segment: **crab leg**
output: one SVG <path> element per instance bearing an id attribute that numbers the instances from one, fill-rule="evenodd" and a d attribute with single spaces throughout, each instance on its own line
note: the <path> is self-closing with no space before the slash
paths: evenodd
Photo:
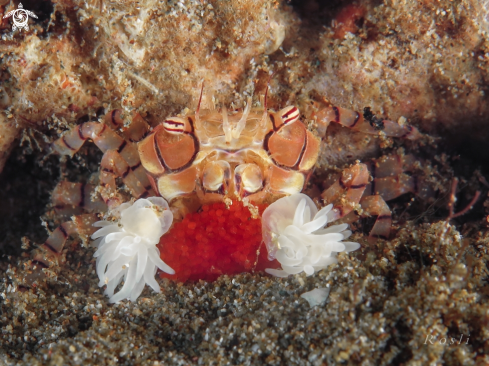
<path id="1" fill-rule="evenodd" d="M 105 116 L 105 123 L 115 130 L 121 128 L 124 136 L 131 142 L 136 143 L 142 140 L 148 134 L 149 130 L 149 126 L 139 113 L 135 113 L 132 117 L 131 122 L 128 127 L 124 127 L 124 121 L 121 116 L 123 110 L 117 109 L 112 111 Z"/>
<path id="2" fill-rule="evenodd" d="M 69 235 L 78 233 L 85 243 L 88 242 L 88 236 L 96 230 L 91 225 L 98 220 L 96 214 L 85 214 L 72 217 L 72 221 L 65 222 L 55 229 L 46 240 L 35 253 L 34 258 L 37 264 L 43 268 L 49 267 L 49 261 L 48 257 L 60 254 Z M 62 180 L 55 188 L 52 195 L 52 201 L 55 206 L 55 210 L 59 213 L 69 214 L 78 209 L 98 212 L 106 210 L 106 206 L 100 199 L 92 201 L 91 197 L 94 188 L 91 184 L 73 183 Z"/>
<path id="3" fill-rule="evenodd" d="M 52 144 L 52 149 L 62 155 L 68 155 L 73 156 L 81 147 L 86 140 L 90 138 L 104 153 L 110 150 L 116 150 L 130 167 L 141 182 L 146 181 L 146 173 L 141 165 L 137 149 L 134 143 L 143 139 L 149 130 L 149 126 L 138 113 L 133 117 L 131 125 L 123 128 L 123 134 L 132 142 L 129 143 L 105 125 L 97 122 L 88 122 L 80 124 L 68 132 Z M 107 124 L 114 128 L 122 127 L 123 123 L 120 110 L 114 110 L 105 117 Z"/>
<path id="4" fill-rule="evenodd" d="M 96 230 L 91 225 L 98 220 L 96 214 L 85 214 L 72 217 L 72 221 L 65 222 L 55 229 L 36 253 L 34 257 L 40 266 L 44 268 L 49 265 L 49 261 L 48 257 L 54 255 L 59 255 L 62 251 L 68 236 L 77 233 L 82 238 L 85 243 L 88 242 L 88 236 Z M 74 183 L 62 181 L 55 187 L 52 197 L 52 201 L 57 211 L 65 212 L 69 210 L 71 205 L 71 210 L 78 208 L 98 212 L 107 210 L 105 204 L 100 200 L 96 200 L 92 201 L 93 186 L 89 184 Z"/>
<path id="5" fill-rule="evenodd" d="M 122 127 L 123 133 L 130 143 L 118 135 L 104 124 L 96 122 L 86 122 L 79 125 L 69 131 L 51 145 L 52 149 L 60 154 L 73 156 L 81 147 L 87 139 L 91 139 L 104 153 L 101 166 L 100 179 L 102 186 L 101 195 L 105 202 L 96 199 L 92 200 L 92 193 L 93 185 L 67 182 L 60 182 L 53 192 L 52 200 L 57 212 L 67 215 L 81 210 L 96 211 L 105 211 L 105 203 L 112 207 L 123 202 L 117 191 L 115 179 L 118 175 L 134 196 L 139 197 L 154 194 L 147 176 L 141 164 L 135 143 L 144 138 L 149 130 L 148 126 L 141 116 L 137 114 L 129 127 Z M 68 221 L 62 224 L 52 232 L 46 241 L 33 254 L 33 271 L 26 278 L 26 283 L 32 284 L 32 282 L 44 276 L 42 269 L 47 268 L 53 263 L 57 263 L 68 237 L 76 233 L 81 237 L 84 243 L 88 243 L 89 237 L 95 230 L 92 224 L 100 219 L 94 214 L 72 216 L 72 221 Z M 118 128 L 122 126 L 121 112 L 117 110 L 108 114 L 105 119 L 107 124 L 114 128 Z"/>
<path id="6" fill-rule="evenodd" d="M 55 229 L 50 235 L 46 241 L 41 247 L 48 250 L 48 252 L 56 255 L 60 255 L 67 239 L 71 235 L 76 233 L 76 227 L 75 223 L 71 221 L 67 221 L 62 224 Z"/>
<path id="7" fill-rule="evenodd" d="M 344 170 L 340 178 L 331 186 L 321 194 L 323 205 L 333 203 L 334 205 L 330 215 L 330 220 L 333 221 L 343 217 L 348 214 L 358 205 L 368 183 L 369 177 L 369 173 L 366 164 L 357 163 L 357 164 Z"/>
<path id="8" fill-rule="evenodd" d="M 387 136 L 414 140 L 420 137 L 421 135 L 417 128 L 409 125 L 404 125 L 402 126 L 395 122 L 375 117 L 369 108 L 365 108 L 363 115 L 355 111 L 335 106 L 329 106 L 315 113 L 317 117 L 318 122 L 323 125 L 328 126 L 330 122 L 338 123 L 355 131 L 363 132 L 369 134 L 379 135 L 382 133 Z"/>
<path id="9" fill-rule="evenodd" d="M 28 288 L 33 285 L 35 281 L 39 281 L 45 278 L 45 273 L 41 270 L 58 264 L 66 241 L 70 235 L 78 234 L 85 244 L 88 243 L 89 238 L 97 228 L 93 228 L 93 223 L 99 220 L 96 214 L 85 214 L 72 217 L 72 221 L 68 221 L 62 224 L 51 233 L 46 242 L 33 251 L 30 269 L 25 274 L 19 287 Z"/>
<path id="10" fill-rule="evenodd" d="M 361 216 L 377 216 L 375 223 L 369 235 L 369 242 L 377 238 L 388 239 L 390 234 L 390 230 L 392 223 L 392 217 L 390 209 L 384 199 L 379 195 L 363 197 L 360 202 L 360 205 L 363 211 Z M 341 220 L 346 223 L 350 223 L 357 220 L 359 215 L 355 210 L 351 212 Z"/>
<path id="11" fill-rule="evenodd" d="M 86 122 L 78 125 L 66 133 L 52 144 L 52 149 L 62 155 L 68 155 L 73 156 L 81 147 L 87 139 L 92 139 L 97 146 L 104 152 L 110 149 L 118 150 L 122 148 L 126 141 L 112 130 L 107 128 L 107 125 L 113 129 L 121 129 L 123 134 L 130 142 L 135 143 L 143 139 L 149 131 L 149 126 L 143 118 L 137 113 L 134 114 L 129 125 L 124 127 L 124 122 L 121 116 L 123 112 L 119 109 L 109 112 L 105 117 L 105 124 L 97 122 Z"/>
<path id="12" fill-rule="evenodd" d="M 52 146 L 54 150 L 63 155 L 72 155 L 78 151 L 86 139 L 91 138 L 94 142 L 104 153 L 110 150 L 115 150 L 120 156 L 118 159 L 122 158 L 135 173 L 139 180 L 146 181 L 144 169 L 141 165 L 137 149 L 132 143 L 128 143 L 114 132 L 106 127 L 106 125 L 95 122 L 88 122 L 77 126 L 62 137 L 54 142 Z M 135 136 L 132 132 L 128 130 L 128 134 L 133 137 Z"/>
<path id="13" fill-rule="evenodd" d="M 131 123 L 128 127 L 124 127 L 124 122 L 121 117 L 121 110 L 114 110 L 106 115 L 105 120 L 108 125 L 97 122 L 85 122 L 68 131 L 64 136 L 55 141 L 52 145 L 53 150 L 63 155 L 72 155 L 78 151 L 86 140 L 90 138 L 105 153 L 101 165 L 101 182 L 106 188 L 103 195 L 104 201 L 111 206 L 122 203 L 116 192 L 115 177 L 120 176 L 134 197 L 140 197 L 151 193 L 150 183 L 140 161 L 138 152 L 135 143 L 143 139 L 149 131 L 149 126 L 139 114 L 134 115 Z M 114 128 L 122 128 L 122 133 L 132 142 L 128 142 L 106 126 Z"/>
<path id="14" fill-rule="evenodd" d="M 77 183 L 73 183 L 66 181 L 61 181 L 55 188 L 52 195 L 52 202 L 57 213 L 66 216 L 71 215 L 84 209 L 90 212 L 101 212 L 106 211 L 106 205 L 97 197 L 99 196 L 91 197 L 95 187 L 91 184 Z"/>
<path id="15" fill-rule="evenodd" d="M 144 197 L 155 194 L 145 173 L 143 176 L 139 170 L 143 168 L 140 163 L 131 167 L 121 156 L 116 150 L 108 150 L 104 155 L 101 162 L 101 167 L 100 182 L 108 190 L 102 193 L 103 200 L 111 207 L 123 202 L 117 193 L 117 188 L 115 180 L 116 177 L 121 177 L 123 182 L 130 191 L 133 196 L 137 198 Z"/>
<path id="16" fill-rule="evenodd" d="M 110 149 L 118 150 L 126 144 L 125 140 L 118 135 L 104 124 L 96 122 L 87 122 L 76 126 L 61 137 L 52 144 L 52 149 L 62 155 L 68 155 L 72 157 L 81 147 L 87 139 L 92 139 L 97 146 L 104 152 Z"/>
<path id="17" fill-rule="evenodd" d="M 371 195 L 363 197 L 368 185 L 369 175 L 367 165 L 358 163 L 352 167 L 344 170 L 341 176 L 332 186 L 322 193 L 322 203 L 325 204 L 333 203 L 334 205 L 329 218 L 332 221 L 342 218 L 342 221 L 347 223 L 355 221 L 358 217 L 357 211 L 361 212 L 360 207 L 367 215 L 378 216 L 373 228 L 370 233 L 370 238 L 388 238 L 392 222 L 390 209 L 383 198 L 379 195 Z M 387 180 L 397 178 L 395 177 L 381 178 Z"/>
<path id="18" fill-rule="evenodd" d="M 45 277 L 42 269 L 50 267 L 53 264 L 57 264 L 67 239 L 71 235 L 78 234 L 85 245 L 89 242 L 89 237 L 97 229 L 92 226 L 94 222 L 99 220 L 96 214 L 92 213 L 90 214 L 81 214 L 72 217 L 71 221 L 64 222 L 53 231 L 45 242 L 33 251 L 31 266 L 31 271 L 28 272 L 23 281 L 24 285 L 28 286 L 32 285 L 34 281 L 39 280 Z M 84 210 L 100 212 L 106 210 L 106 205 L 99 199 L 92 200 L 93 185 L 89 184 L 73 183 L 62 181 L 55 187 L 52 197 L 52 201 L 58 214 L 62 214 L 66 216 Z"/>
<path id="19" fill-rule="evenodd" d="M 366 163 L 370 171 L 373 178 L 383 178 L 398 175 L 413 169 L 416 162 L 416 160 L 413 155 L 409 154 L 408 155 L 394 154 L 383 156 L 381 158 L 373 160 L 367 163 Z"/>
<path id="20" fill-rule="evenodd" d="M 426 198 L 430 196 L 430 188 L 425 184 L 415 175 L 411 175 L 404 173 L 407 171 L 412 171 L 415 167 L 416 160 L 413 155 L 408 155 L 392 154 L 367 163 L 372 179 L 372 180 L 366 188 L 364 195 L 381 195 L 386 202 L 407 193 L 411 193 L 420 194 Z"/>
<path id="21" fill-rule="evenodd" d="M 380 195 L 386 201 L 388 201 L 398 197 L 406 193 L 417 193 L 417 181 L 416 177 L 403 174 L 399 174 L 401 175 L 396 176 L 381 178 L 375 178 L 371 183 L 367 185 L 364 195 L 366 196 L 375 195 Z"/>
<path id="22" fill-rule="evenodd" d="M 111 130 L 104 124 L 96 122 L 87 122 L 77 126 L 52 144 L 52 149 L 63 155 L 72 155 L 80 149 L 86 139 L 91 138 L 94 142 L 105 154 L 102 160 L 101 171 L 101 184 L 108 185 L 109 192 L 103 195 L 104 201 L 111 206 L 122 203 L 121 199 L 117 197 L 115 179 L 115 175 L 121 176 L 124 182 L 131 192 L 136 197 L 140 197 L 144 192 L 144 187 L 150 187 L 148 179 L 140 162 L 138 153 L 133 143 L 128 143 L 121 137 Z M 127 134 L 133 134 L 129 130 Z"/>
<path id="23" fill-rule="evenodd" d="M 73 217 L 72 221 L 65 222 L 59 226 L 50 234 L 48 238 L 35 252 L 33 258 L 33 264 L 43 268 L 48 268 L 53 260 L 53 259 L 57 261 L 59 256 L 61 254 L 67 239 L 71 235 L 78 234 L 86 244 L 88 241 L 88 237 L 98 228 L 93 228 L 92 224 L 99 220 L 96 214 L 86 214 Z"/>

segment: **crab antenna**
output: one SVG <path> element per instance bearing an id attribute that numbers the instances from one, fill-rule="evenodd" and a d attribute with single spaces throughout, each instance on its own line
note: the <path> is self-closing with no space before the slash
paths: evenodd
<path id="1" fill-rule="evenodd" d="M 264 103 L 263 108 L 264 106 L 264 111 L 262 119 L 262 128 L 265 128 L 266 124 L 267 109 L 267 100 L 270 83 L 272 79 L 275 74 L 275 70 L 270 76 L 267 82 L 267 85 L 264 98 Z"/>
<path id="2" fill-rule="evenodd" d="M 270 76 L 267 82 L 267 84 L 264 97 L 263 106 L 263 114 L 260 123 L 261 131 L 262 133 L 257 133 L 254 138 L 254 142 L 257 143 L 263 138 L 262 134 L 266 132 L 268 114 L 267 105 L 267 100 L 269 87 L 271 80 L 275 73 L 275 72 L 270 75 Z"/>
<path id="3" fill-rule="evenodd" d="M 266 112 L 267 109 L 267 99 L 269 87 L 269 84 L 267 83 L 266 91 L 265 91 L 263 103 L 263 107 Z"/>
<path id="4" fill-rule="evenodd" d="M 271 77 L 270 77 L 267 83 L 267 86 L 265 91 L 264 100 L 264 106 L 263 106 L 266 111 L 267 109 L 267 100 L 269 87 L 271 79 Z"/>
<path id="5" fill-rule="evenodd" d="M 208 143 L 208 137 L 202 124 L 200 119 L 200 115 L 199 114 L 203 95 L 204 83 L 204 81 L 202 81 L 201 89 L 198 103 L 197 108 L 195 113 L 196 127 L 199 133 L 199 138 L 200 136 L 201 143 L 206 144 Z"/>
<path id="6" fill-rule="evenodd" d="M 202 100 L 204 85 L 204 81 L 202 81 L 201 89 L 198 103 L 196 111 L 196 119 L 198 119 L 198 117 L 199 113 Z"/>

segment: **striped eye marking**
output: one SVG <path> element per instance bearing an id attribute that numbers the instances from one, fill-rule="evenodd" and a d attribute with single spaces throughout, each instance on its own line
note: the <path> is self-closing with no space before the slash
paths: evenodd
<path id="1" fill-rule="evenodd" d="M 184 133 L 185 129 L 185 125 L 186 121 L 182 118 L 176 117 L 170 117 L 163 122 L 163 126 L 165 130 L 166 131 L 171 134 L 180 134 Z"/>
<path id="2" fill-rule="evenodd" d="M 296 122 L 299 118 L 300 117 L 300 113 L 297 107 L 293 106 L 289 106 L 281 110 L 280 112 L 282 119 L 284 125 L 285 125 Z"/>

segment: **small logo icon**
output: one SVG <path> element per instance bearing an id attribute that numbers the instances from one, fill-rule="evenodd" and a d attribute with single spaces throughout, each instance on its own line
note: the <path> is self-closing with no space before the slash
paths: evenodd
<path id="1" fill-rule="evenodd" d="M 29 28 L 28 23 L 29 16 L 30 16 L 37 19 L 38 17 L 32 12 L 24 9 L 22 3 L 19 3 L 18 8 L 18 9 L 11 11 L 2 18 L 6 18 L 13 17 L 13 25 L 12 30 L 14 31 L 17 29 L 24 30 L 28 31 Z"/>

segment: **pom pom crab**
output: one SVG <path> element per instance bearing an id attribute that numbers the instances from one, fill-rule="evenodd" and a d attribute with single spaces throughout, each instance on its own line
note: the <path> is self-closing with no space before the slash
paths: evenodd
<path id="1" fill-rule="evenodd" d="M 57 213 L 78 214 L 54 230 L 44 244 L 33 252 L 33 270 L 26 278 L 26 284 L 44 275 L 42 269 L 58 263 L 68 236 L 76 233 L 85 239 L 94 232 L 93 223 L 99 219 L 95 213 L 118 208 L 125 200 L 116 183 L 119 177 L 134 198 L 161 196 L 170 202 L 171 209 L 177 218 L 196 210 L 203 204 L 219 201 L 239 200 L 245 202 L 252 212 L 254 204 L 271 204 L 279 198 L 301 192 L 305 185 L 317 161 L 321 140 L 329 123 L 334 122 L 353 130 L 370 134 L 415 139 L 421 136 L 416 128 L 376 118 L 367 109 L 364 114 L 333 106 L 328 106 L 317 111 L 315 117 L 319 125 L 319 137 L 314 135 L 301 121 L 298 107 L 290 106 L 277 111 L 267 109 L 266 94 L 261 107 L 252 107 L 250 97 L 244 109 L 236 111 L 201 109 L 202 94 L 195 113 L 168 118 L 152 129 L 138 113 L 134 114 L 130 122 L 125 121 L 122 110 L 113 110 L 106 115 L 103 122 L 90 121 L 79 124 L 53 143 L 52 150 L 61 155 L 73 156 L 87 139 L 91 139 L 104 153 L 98 178 L 91 184 L 60 182 L 53 192 L 53 203 Z M 315 200 L 320 206 L 333 205 L 328 215 L 328 221 L 342 220 L 352 222 L 359 213 L 378 216 L 369 236 L 388 238 L 391 224 L 391 213 L 385 201 L 407 192 L 417 191 L 416 179 L 403 174 L 405 168 L 413 163 L 412 157 L 393 155 L 380 160 L 369 169 L 366 164 L 358 163 L 344 170 L 340 178 Z"/>

